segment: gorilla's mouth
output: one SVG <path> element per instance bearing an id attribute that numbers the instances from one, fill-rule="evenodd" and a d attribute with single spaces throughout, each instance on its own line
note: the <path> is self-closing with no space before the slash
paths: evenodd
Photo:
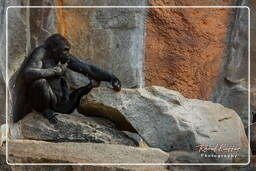
<path id="1" fill-rule="evenodd" d="M 70 61 L 70 56 L 65 54 L 62 54 L 60 58 L 60 61 L 62 64 L 67 63 Z"/>
<path id="2" fill-rule="evenodd" d="M 62 64 L 69 63 L 70 59 L 61 59 L 60 61 Z"/>

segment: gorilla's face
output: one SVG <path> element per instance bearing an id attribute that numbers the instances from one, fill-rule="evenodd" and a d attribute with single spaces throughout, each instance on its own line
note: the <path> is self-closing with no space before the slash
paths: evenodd
<path id="1" fill-rule="evenodd" d="M 56 56 L 61 63 L 65 63 L 69 61 L 70 59 L 70 52 L 69 54 L 70 47 L 68 46 L 63 46 L 65 47 L 61 47 L 59 48 Z"/>
<path id="2" fill-rule="evenodd" d="M 54 34 L 47 39 L 45 43 L 46 43 L 46 47 L 52 52 L 53 56 L 53 57 L 56 61 L 60 61 L 61 63 L 65 63 L 69 61 L 70 60 L 70 56 L 69 52 L 70 48 L 70 45 L 67 39 L 62 36 L 63 35 L 58 34 Z"/>

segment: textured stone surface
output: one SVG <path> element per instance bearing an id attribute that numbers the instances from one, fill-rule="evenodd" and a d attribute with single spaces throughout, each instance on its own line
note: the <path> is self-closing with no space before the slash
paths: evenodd
<path id="1" fill-rule="evenodd" d="M 37 160 L 37 163 L 48 161 L 50 162 L 61 161 L 67 163 L 163 163 L 168 159 L 168 154 L 158 149 L 150 148 L 138 148 L 120 145 L 103 144 L 87 143 L 53 143 L 41 141 L 22 140 L 9 141 L 9 156 L 19 157 L 25 162 L 29 162 L 29 158 Z M 163 168 L 165 166 L 155 166 L 155 169 L 159 168 Z M 16 162 L 10 158 L 9 162 Z M 126 168 L 125 166 L 119 166 L 121 167 Z"/>
<path id="2" fill-rule="evenodd" d="M 167 170 L 164 167 L 160 166 L 131 166 L 116 166 L 90 165 L 86 166 L 86 165 L 81 166 L 77 165 L 68 165 L 66 166 L 56 165 L 12 165 L 12 166 L 7 164 L 6 161 L 5 150 L 7 149 L 4 147 L 0 149 L 0 170 L 3 171 L 26 171 L 30 170 L 51 171 L 100 171 L 154 171 L 156 170 L 163 171 Z M 20 162 L 32 162 L 36 163 L 41 162 L 68 162 L 66 161 L 58 161 L 53 159 L 53 160 L 44 159 L 32 157 L 25 157 L 27 158 L 21 157 L 17 157 L 14 155 L 10 155 L 9 158 L 11 161 Z"/>
<path id="3" fill-rule="evenodd" d="M 184 151 L 173 151 L 169 153 L 169 157 L 167 161 L 165 162 L 168 163 L 201 163 L 205 162 L 210 163 L 215 163 L 219 161 L 217 160 L 215 160 L 211 158 L 204 158 L 200 157 L 200 153 L 196 152 L 189 152 L 191 153 Z"/>
<path id="4" fill-rule="evenodd" d="M 5 123 L 6 119 L 5 110 L 6 112 L 5 108 L 6 110 L 6 91 L 5 82 L 3 78 L 3 74 L 0 70 L 0 125 Z"/>
<path id="5" fill-rule="evenodd" d="M 197 152 L 190 152 L 190 153 L 183 151 L 174 151 L 169 153 L 169 157 L 166 163 L 190 163 L 188 164 L 197 163 L 226 163 L 229 161 L 222 159 L 206 158 L 199 156 L 201 155 Z M 209 169 L 209 166 L 205 166 L 201 165 L 197 166 L 190 166 L 186 165 L 180 166 L 171 165 L 166 167 L 172 171 L 207 171 L 209 170 L 216 171 L 225 170 L 223 169 L 228 167 L 226 166 L 211 166 L 211 169 Z"/>
<path id="6" fill-rule="evenodd" d="M 144 141 L 141 137 L 141 135 L 140 137 L 137 133 L 126 131 L 121 131 L 123 132 L 129 137 L 134 140 L 136 141 L 136 142 L 139 146 L 140 147 L 149 147 Z"/>
<path id="7" fill-rule="evenodd" d="M 251 144 L 250 144 L 252 152 L 255 156 L 256 152 L 256 123 L 252 123 L 254 124 L 250 125 L 250 133 L 251 137 L 250 135 L 250 140 Z"/>
<path id="8" fill-rule="evenodd" d="M 82 60 L 100 67 L 115 74 L 121 80 L 124 87 L 129 87 L 129 88 L 142 86 L 142 81 L 143 77 L 142 72 L 143 68 L 144 46 L 144 39 L 145 27 L 144 29 L 145 10 L 141 9 L 127 9 L 121 8 L 117 9 L 89 8 L 85 8 L 67 9 L 63 8 L 56 11 L 56 23 L 57 31 L 62 34 L 71 42 L 72 46 L 71 52 L 75 55 L 80 56 Z M 146 0 L 136 1 L 126 1 L 108 0 L 90 1 L 92 0 L 80 1 L 57 0 L 55 4 L 64 6 L 71 5 L 117 5 L 146 5 Z M 74 76 L 75 79 L 71 79 L 72 86 L 80 86 L 85 84 L 86 80 L 78 76 Z"/>
<path id="9" fill-rule="evenodd" d="M 255 21 L 256 15 L 256 1 L 246 1 L 249 3 L 245 5 L 248 5 L 250 9 L 250 41 L 250 54 L 251 54 L 250 58 L 251 72 L 250 71 L 251 79 L 250 81 L 251 85 L 251 90 L 250 88 L 251 96 L 251 108 L 254 110 L 256 110 L 256 40 L 256 19 Z"/>
<path id="10" fill-rule="evenodd" d="M 7 3 L 8 2 L 2 1 L 0 3 L 0 33 L 1 31 L 0 38 L 0 75 L 0 125 L 4 123 L 5 123 L 5 86 L 5 49 L 6 44 L 5 41 L 5 11 Z"/>
<path id="11" fill-rule="evenodd" d="M 113 90 L 106 88 L 100 88 L 94 89 L 86 96 L 82 100 L 80 107 L 80 112 L 85 114 L 100 115 L 113 120 L 121 130 L 125 122 L 128 122 L 133 127 L 149 146 L 153 147 L 157 147 L 167 151 L 176 150 L 195 151 L 198 144 L 206 144 L 214 147 L 217 144 L 231 144 L 237 147 L 241 147 L 241 153 L 247 153 L 248 149 L 247 139 L 242 122 L 236 112 L 221 105 L 207 101 L 203 101 L 194 99 L 187 99 L 178 92 L 166 89 L 162 87 L 153 86 L 153 87 L 134 89 L 122 89 L 122 91 L 117 93 L 113 93 Z M 234 125 L 236 125 L 236 129 L 234 129 Z M 118 123 L 123 123 L 119 125 Z"/>
<path id="12" fill-rule="evenodd" d="M 6 140 L 6 124 L 2 124 L 1 126 L 0 124 L 0 148 L 1 148 Z"/>
<path id="13" fill-rule="evenodd" d="M 89 166 L 55 166 L 37 165 L 30 166 L 32 165 L 25 166 L 27 165 L 16 166 L 12 165 L 7 165 L 5 161 L 5 146 L 4 148 L 0 148 L 0 169 L 6 171 L 25 171 L 29 170 L 52 171 L 88 171 L 86 170 L 91 171 L 91 170 L 96 171 L 157 171 L 162 171 L 166 170 L 166 166 L 112 166 L 101 166 L 97 165 L 97 166 L 93 165 Z M 256 157 L 252 155 L 251 159 L 251 163 L 249 165 L 243 166 L 188 166 L 179 166 L 171 165 L 173 166 L 168 166 L 169 170 L 174 171 L 251 171 L 255 169 L 256 167 L 255 162 L 256 164 Z M 45 162 L 49 160 L 45 159 L 32 157 L 18 157 L 14 155 L 10 155 L 9 158 L 11 161 L 20 162 L 40 162 L 44 161 Z M 172 152 L 174 153 L 169 153 L 178 157 L 177 152 Z M 190 154 L 184 155 L 182 153 L 181 159 L 182 161 L 182 156 L 187 156 Z M 55 160 L 50 160 L 50 162 L 58 162 Z M 29 155 L 33 155 L 35 153 L 30 153 Z M 23 143 L 18 143 L 21 144 Z"/>
<path id="14" fill-rule="evenodd" d="M 17 71 L 26 55 L 28 51 L 27 46 L 27 38 L 26 29 L 28 28 L 26 15 L 27 11 L 26 9 L 16 9 L 10 8 L 8 11 L 8 24 L 9 22 L 8 29 L 8 60 L 9 58 L 8 65 L 9 71 L 8 73 L 10 78 Z M 5 77 L 6 63 L 6 25 L 7 21 L 5 21 L 6 17 L 6 10 L 8 6 L 13 5 L 21 6 L 24 5 L 28 5 L 28 0 L 22 0 L 20 1 L 13 0 L 9 1 L 0 1 L 0 30 L 1 34 L 0 35 L 0 70 L 1 74 L 0 79 L 0 103 L 1 107 L 0 114 L 0 124 L 5 123 L 5 114 L 4 110 L 5 100 L 5 94 L 4 87 L 6 84 L 6 75 Z M 15 99 L 9 98 L 10 102 Z"/>
<path id="15" fill-rule="evenodd" d="M 247 126 L 248 124 L 248 63 L 248 8 L 242 8 L 240 9 L 234 10 L 233 21 L 231 24 L 231 28 L 228 39 L 226 53 L 222 63 L 222 68 L 217 82 L 217 86 L 212 96 L 212 100 L 215 102 L 220 103 L 227 107 L 234 109 L 238 113 L 242 120 L 244 125 Z M 246 5 L 244 1 L 240 1 L 240 5 Z M 255 94 L 255 90 L 252 88 L 252 94 Z M 252 78 L 253 81 L 256 78 Z"/>
<path id="16" fill-rule="evenodd" d="M 26 20 L 28 19 L 27 12 L 28 10 L 24 8 L 9 8 L 8 11 L 8 74 L 10 79 L 17 71 L 20 67 L 24 59 L 28 54 L 27 44 L 29 44 L 29 40 L 27 38 L 27 34 L 26 29 L 28 29 L 29 25 L 28 21 Z M 27 5 L 23 3 L 19 5 Z"/>
<path id="17" fill-rule="evenodd" d="M 145 82 L 146 86 L 155 85 L 163 86 L 180 92 L 186 97 L 191 98 L 208 99 L 212 93 L 215 86 L 216 79 L 219 74 L 225 46 L 225 39 L 230 19 L 230 9 L 195 9 L 183 9 L 179 8 L 165 9 L 155 8 L 149 10 L 147 21 L 147 32 L 145 52 Z M 206 5 L 232 5 L 232 1 L 226 1 L 222 0 L 216 1 L 205 0 L 197 1 L 193 0 L 175 1 L 174 0 L 166 1 L 151 0 L 150 5 Z"/>
<path id="18" fill-rule="evenodd" d="M 46 119 L 41 115 L 32 113 L 28 115 L 17 124 L 19 124 L 21 137 L 25 139 L 42 140 L 48 141 L 65 142 L 89 142 L 98 143 L 119 144 L 123 144 L 133 146 L 138 146 L 138 142 L 137 144 L 136 141 L 129 137 L 124 133 L 120 131 L 116 130 L 114 124 L 110 121 L 99 118 L 86 117 L 82 115 L 76 114 L 69 115 L 61 114 L 58 115 L 57 118 L 59 122 L 55 125 L 50 124 L 47 119 Z"/>
<path id="19" fill-rule="evenodd" d="M 255 155 L 251 155 L 251 159 L 249 164 L 247 165 L 235 165 L 231 166 L 227 165 L 218 165 L 220 166 L 214 165 L 204 165 L 170 165 L 166 168 L 172 171 L 252 171 L 256 169 L 256 157 Z M 176 163 L 191 163 L 189 164 L 200 162 L 210 163 L 214 162 L 215 163 L 220 162 L 224 162 L 225 163 L 230 162 L 225 159 L 203 158 L 196 152 L 189 153 L 184 151 L 174 151 L 169 153 L 169 157 L 167 161 L 165 162 Z M 237 160 L 233 159 L 233 161 L 234 165 L 236 162 L 239 163 L 244 162 L 242 163 L 247 163 L 247 157 L 246 157 L 242 160 Z"/>
<path id="20" fill-rule="evenodd" d="M 30 40 L 30 44 L 29 45 L 31 50 L 36 47 L 42 44 L 44 40 L 52 34 L 57 32 L 56 23 L 56 9 L 52 8 L 31 8 L 29 11 L 28 15 L 30 16 L 29 19 L 29 31 L 30 37 L 29 35 Z M 54 1 L 50 0 L 46 0 L 36 1 L 30 0 L 30 6 L 53 6 L 55 5 Z"/>

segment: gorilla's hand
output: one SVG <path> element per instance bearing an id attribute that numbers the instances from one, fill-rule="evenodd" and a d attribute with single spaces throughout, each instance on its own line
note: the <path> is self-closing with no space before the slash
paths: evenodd
<path id="1" fill-rule="evenodd" d="M 64 64 L 58 63 L 57 66 L 54 67 L 54 69 L 57 75 L 60 76 L 64 75 L 65 74 L 67 70 L 67 65 L 69 64 L 65 63 Z"/>
<path id="2" fill-rule="evenodd" d="M 114 78 L 111 82 L 112 85 L 114 90 L 116 91 L 120 91 L 121 89 L 121 82 L 118 78 Z"/>

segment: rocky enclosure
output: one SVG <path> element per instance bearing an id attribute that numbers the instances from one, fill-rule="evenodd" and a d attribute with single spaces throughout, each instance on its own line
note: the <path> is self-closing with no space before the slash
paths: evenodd
<path id="1" fill-rule="evenodd" d="M 18 70 L 23 60 L 31 51 L 35 47 L 41 44 L 50 34 L 58 32 L 64 35 L 72 44 L 72 53 L 81 57 L 84 61 L 94 64 L 115 74 L 121 79 L 124 87 L 130 88 L 157 85 L 179 91 L 186 97 L 193 98 L 206 99 L 220 103 L 227 107 L 234 109 L 242 118 L 244 125 L 248 125 L 248 106 L 247 102 L 248 96 L 247 63 L 247 42 L 248 38 L 247 29 L 248 22 L 247 20 L 248 12 L 247 8 L 234 10 L 230 9 L 191 9 L 187 10 L 181 9 L 151 9 L 147 10 L 131 9 L 89 9 L 85 8 L 69 9 L 24 9 L 17 9 L 13 8 L 8 10 L 9 32 L 8 38 L 9 42 L 8 47 L 16 47 L 8 49 L 10 87 L 12 93 L 17 94 L 21 93 L 19 84 L 15 83 Z M 219 5 L 247 5 L 251 7 L 251 20 L 255 14 L 254 1 L 248 1 L 218 0 L 214 1 L 204 0 L 199 2 L 191 1 L 177 1 L 173 0 L 167 1 L 117 1 L 113 0 L 101 1 L 78 1 L 54 0 L 33 1 L 27 0 L 17 1 L 3 1 L 1 6 L 0 29 L 3 34 L 0 35 L 1 46 L 0 89 L 1 118 L 0 123 L 4 121 L 5 73 L 5 10 L 8 5 L 29 5 L 33 6 L 56 5 L 122 5 Z M 69 72 L 69 82 L 72 88 L 82 86 L 88 81 L 83 76 Z M 253 60 L 255 55 L 254 50 L 255 43 L 252 41 L 251 69 L 255 68 Z M 255 23 L 252 19 L 251 24 L 252 34 L 255 30 Z M 252 89 L 252 107 L 254 107 L 254 89 Z M 17 100 L 14 95 L 10 101 L 14 104 Z M 256 82 L 252 74 L 252 83 Z M 8 108 L 12 111 L 12 105 Z"/>
<path id="2" fill-rule="evenodd" d="M 178 92 L 155 86 L 153 87 L 134 89 L 124 89 L 120 92 L 116 93 L 111 89 L 107 88 L 97 88 L 91 91 L 88 95 L 84 97 L 80 104 L 79 111 L 85 115 L 77 114 L 60 114 L 57 116 L 58 122 L 56 125 L 52 125 L 42 116 L 36 113 L 31 113 L 17 123 L 11 133 L 11 139 L 23 139 L 45 141 L 56 143 L 67 142 L 87 142 L 94 143 L 133 146 L 138 148 L 145 147 L 146 152 L 152 148 L 157 148 L 161 151 L 170 152 L 176 151 L 197 152 L 196 154 L 199 158 L 198 162 L 206 162 L 209 160 L 213 162 L 232 162 L 232 158 L 228 159 L 214 159 L 200 158 L 201 153 L 209 154 L 207 151 L 200 153 L 199 149 L 200 145 L 206 145 L 214 147 L 222 144 L 240 148 L 233 153 L 241 156 L 247 156 L 248 152 L 248 142 L 242 122 L 236 112 L 221 105 L 210 102 L 193 99 L 187 99 Z M 214 154 L 223 154 L 223 152 L 215 151 Z M 242 162 L 247 162 L 247 158 L 245 157 Z M 236 124 L 236 130 L 232 127 Z M 193 163 L 193 160 L 188 161 Z"/>
<path id="3" fill-rule="evenodd" d="M 213 145 L 219 143 L 228 143 L 242 148 L 238 153 L 243 157 L 237 161 L 228 160 L 225 162 L 247 162 L 247 139 L 244 129 L 248 124 L 248 74 L 251 74 L 251 110 L 255 111 L 255 65 L 255 35 L 256 22 L 255 1 L 241 0 L 196 0 L 144 0 L 140 1 L 134 0 L 125 1 L 113 0 L 52 0 L 35 1 L 31 0 L 2 0 L 0 4 L 0 125 L 5 123 L 5 96 L 9 94 L 9 120 L 11 136 L 10 147 L 10 162 L 65 162 L 69 163 L 86 162 L 125 162 L 129 160 L 147 163 L 152 162 L 162 163 L 171 162 L 221 162 L 221 160 L 209 160 L 199 156 L 196 146 L 200 144 Z M 24 94 L 18 73 L 24 60 L 28 56 L 32 49 L 39 45 L 51 34 L 57 32 L 62 34 L 72 43 L 72 53 L 88 63 L 94 64 L 117 75 L 121 80 L 125 89 L 119 93 L 115 93 L 111 90 L 106 88 L 95 89 L 91 94 L 82 100 L 79 111 L 84 114 L 58 115 L 59 125 L 50 125 L 46 119 L 35 113 L 31 113 L 17 124 L 12 123 L 13 113 L 26 112 L 26 103 L 23 99 Z M 41 6 L 122 5 L 171 5 L 175 6 L 204 5 L 246 5 L 250 7 L 251 23 L 251 73 L 248 73 L 248 8 L 238 9 L 129 9 L 123 8 L 118 9 L 60 8 L 56 9 L 50 8 L 39 9 L 13 8 L 8 10 L 8 75 L 10 80 L 6 79 L 5 70 L 6 55 L 5 44 L 6 8 L 11 5 L 26 6 Z M 113 167 L 107 166 L 7 166 L 5 162 L 4 145 L 0 153 L 0 169 L 13 170 L 27 170 L 31 169 L 52 170 L 164 170 L 168 167 L 160 166 L 151 167 L 143 166 L 117 166 Z M 80 87 L 88 82 L 87 78 L 73 72 L 68 72 L 70 89 Z M 169 170 L 208 170 L 204 167 L 189 167 L 169 166 Z M 255 154 L 255 124 L 251 131 L 251 143 L 252 153 Z M 0 143 L 4 138 L 5 126 L 1 126 L 0 137 Z M 221 170 L 239 170 L 240 168 L 226 168 L 215 167 Z M 9 83 L 9 91 L 5 92 L 6 81 Z M 155 87 L 142 88 L 146 85 Z M 248 169 L 255 167 L 252 163 Z M 255 161 L 255 157 L 251 157 L 251 161 Z M 104 82 L 102 86 L 109 87 Z M 143 89 L 133 89 L 139 87 Z"/>
<path id="4" fill-rule="evenodd" d="M 181 150 L 190 151 L 194 151 L 198 150 L 197 146 L 201 144 L 206 144 L 214 147 L 217 144 L 231 144 L 238 147 L 241 147 L 240 154 L 247 154 L 248 150 L 248 143 L 242 122 L 240 118 L 235 111 L 224 107 L 222 105 L 210 102 L 193 99 L 187 99 L 178 92 L 166 89 L 162 87 L 153 86 L 139 89 L 124 89 L 118 93 L 114 93 L 113 90 L 106 88 L 100 88 L 92 90 L 93 91 L 83 98 L 79 111 L 85 114 L 90 114 L 93 116 L 99 116 L 107 118 L 111 120 L 119 126 L 119 129 L 127 129 L 126 125 L 130 124 L 146 142 L 149 146 L 159 148 L 166 151 Z M 232 129 L 234 125 L 236 125 L 236 129 Z"/>
<path id="5" fill-rule="evenodd" d="M 111 89 L 107 88 L 95 88 L 88 96 L 84 97 L 80 105 L 79 110 L 83 115 L 76 113 L 70 115 L 64 114 L 57 115 L 58 122 L 56 125 L 52 125 L 42 116 L 36 113 L 31 113 L 14 125 L 14 129 L 11 130 L 9 145 L 9 153 L 8 162 L 13 163 L 95 163 L 157 163 L 220 163 L 224 162 L 245 163 L 248 161 L 248 152 L 247 139 L 242 122 L 237 113 L 232 110 L 215 103 L 193 99 L 187 99 L 179 93 L 162 87 L 153 87 L 134 89 L 124 89 L 120 92 L 116 93 Z M 230 154 L 226 152 L 205 152 L 199 151 L 199 144 L 205 144 L 212 146 L 219 144 L 232 144 L 233 147 L 240 147 L 241 149 L 232 153 L 238 155 L 238 158 L 205 158 L 200 156 L 203 154 Z M 118 169 L 135 170 L 153 170 L 180 169 L 176 166 L 164 166 L 83 166 L 79 169 L 89 170 L 91 169 L 106 170 Z M 9 166 L 3 165 L 2 168 L 17 169 L 22 169 L 17 166 Z M 4 155 L 2 151 L 0 154 L 0 163 L 3 162 Z M 232 169 L 225 166 L 221 167 L 216 166 L 215 169 Z M 194 169 L 207 169 L 204 167 L 196 167 L 195 165 Z M 73 171 L 80 168 L 72 166 Z M 233 125 L 236 125 L 236 129 L 233 129 Z M 185 165 L 182 169 L 188 169 Z"/>

